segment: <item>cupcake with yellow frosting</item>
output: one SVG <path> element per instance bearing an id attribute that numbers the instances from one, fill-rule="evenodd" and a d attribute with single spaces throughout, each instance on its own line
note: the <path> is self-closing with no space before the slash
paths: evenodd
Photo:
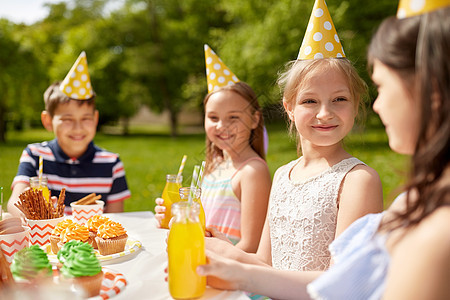
<path id="1" fill-rule="evenodd" d="M 15 280 L 30 280 L 38 278 L 47 278 L 52 277 L 52 267 L 49 261 L 47 254 L 37 245 L 33 245 L 29 247 L 26 247 L 15 253 L 14 258 L 10 267 L 11 272 Z"/>
<path id="2" fill-rule="evenodd" d="M 51 249 L 54 254 L 58 254 L 59 248 L 58 244 L 61 240 L 60 236 L 63 230 L 69 226 L 69 225 L 73 225 L 75 223 L 70 219 L 65 219 L 57 224 L 53 230 L 51 235 L 50 238 Z"/>
<path id="3" fill-rule="evenodd" d="M 103 272 L 99 261 L 95 254 L 94 250 L 90 244 L 72 240 L 65 244 L 61 249 L 59 253 L 63 252 L 58 259 L 63 258 L 63 265 L 60 272 L 64 280 L 68 280 L 74 284 L 75 289 L 81 289 L 85 297 L 91 297 L 99 295 L 103 279 Z"/>
<path id="4" fill-rule="evenodd" d="M 125 230 L 121 224 L 117 222 L 109 220 L 98 227 L 96 240 L 98 247 L 99 253 L 102 255 L 108 255 L 124 251 L 126 243 L 128 236 Z"/>
<path id="5" fill-rule="evenodd" d="M 97 231 L 99 226 L 108 221 L 110 221 L 110 219 L 104 216 L 99 215 L 95 215 L 88 219 L 86 225 L 89 231 L 90 240 L 92 241 L 92 246 L 94 249 L 98 249 L 98 247 L 95 238 L 97 235 Z"/>

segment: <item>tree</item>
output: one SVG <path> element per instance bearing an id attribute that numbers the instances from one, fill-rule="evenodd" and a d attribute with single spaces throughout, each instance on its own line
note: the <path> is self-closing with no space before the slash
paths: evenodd
<path id="1" fill-rule="evenodd" d="M 2 70 L 0 74 L 0 142 L 4 142 L 6 138 L 7 120 L 19 126 L 23 124 L 24 120 L 32 121 L 41 118 L 34 113 L 40 110 L 39 99 L 43 96 L 39 94 L 40 86 L 40 78 L 45 76 L 42 68 L 32 51 L 14 40 L 13 35 L 18 26 L 7 21 L 0 20 L 0 63 Z"/>

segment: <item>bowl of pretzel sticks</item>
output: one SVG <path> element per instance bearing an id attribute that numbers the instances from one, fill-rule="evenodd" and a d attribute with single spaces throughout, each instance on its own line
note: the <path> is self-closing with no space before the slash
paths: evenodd
<path id="1" fill-rule="evenodd" d="M 104 203 L 101 199 L 101 195 L 96 195 L 95 193 L 91 193 L 77 201 L 71 203 L 73 221 L 78 222 L 76 223 L 82 224 L 86 223 L 88 219 L 95 215 L 102 215 L 103 213 Z"/>
<path id="2" fill-rule="evenodd" d="M 51 200 L 47 201 L 40 190 L 28 189 L 19 195 L 19 201 L 14 204 L 25 215 L 25 219 L 30 229 L 30 244 L 33 245 L 37 244 L 43 246 L 49 242 L 49 238 L 55 226 L 64 219 L 64 209 L 65 189 L 63 188 L 55 204 Z"/>

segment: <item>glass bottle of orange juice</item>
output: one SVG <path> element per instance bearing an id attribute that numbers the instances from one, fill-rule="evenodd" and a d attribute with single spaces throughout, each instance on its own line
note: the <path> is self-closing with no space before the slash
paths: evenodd
<path id="1" fill-rule="evenodd" d="M 30 187 L 34 190 L 41 190 L 43 196 L 47 201 L 48 202 L 50 198 L 50 192 L 48 188 L 48 178 L 44 176 L 42 176 L 40 182 L 38 176 L 34 176 L 36 177 L 30 177 Z"/>
<path id="2" fill-rule="evenodd" d="M 194 202 L 198 203 L 200 207 L 199 218 L 201 224 L 204 232 L 205 232 L 205 214 L 204 209 L 202 205 L 201 198 L 201 188 L 194 188 L 193 191 L 193 202 Z M 188 201 L 189 195 L 191 188 L 189 187 L 183 187 L 179 189 L 179 191 L 181 200 L 186 201 Z"/>
<path id="3" fill-rule="evenodd" d="M 206 264 L 204 234 L 199 219 L 200 205 L 195 202 L 180 201 L 180 202 L 173 204 L 172 211 L 174 215 L 174 219 L 169 233 L 167 250 L 168 254 L 168 278 L 169 292 L 174 299 L 192 299 L 199 298 L 204 294 L 206 287 L 206 277 L 197 275 L 196 271 L 197 265 Z"/>
<path id="4" fill-rule="evenodd" d="M 178 192 L 182 185 L 182 176 L 177 177 L 177 175 L 168 174 L 166 177 L 166 183 L 162 195 L 163 200 L 164 198 L 164 205 L 166 209 L 165 212 L 165 217 L 161 223 L 161 227 L 167 229 L 170 221 L 172 217 L 171 208 L 172 204 L 180 201 L 180 197 Z"/>

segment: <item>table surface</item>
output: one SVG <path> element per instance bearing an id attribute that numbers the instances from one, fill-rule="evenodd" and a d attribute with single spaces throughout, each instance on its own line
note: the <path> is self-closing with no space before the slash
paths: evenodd
<path id="1" fill-rule="evenodd" d="M 156 221 L 152 212 L 148 211 L 142 212 L 112 213 L 103 214 L 111 219 L 120 223 L 124 226 L 127 231 L 128 236 L 141 242 L 142 246 L 141 249 L 126 256 L 102 263 L 105 267 L 124 275 L 128 283 L 124 291 L 113 297 L 112 300 L 133 299 L 144 299 L 161 300 L 172 299 L 169 293 L 164 270 L 167 264 L 166 241 L 168 230 L 162 229 L 156 227 Z M 250 299 L 243 292 L 237 291 L 223 291 L 207 287 L 205 294 L 201 299 L 226 300 L 246 300 Z"/>

